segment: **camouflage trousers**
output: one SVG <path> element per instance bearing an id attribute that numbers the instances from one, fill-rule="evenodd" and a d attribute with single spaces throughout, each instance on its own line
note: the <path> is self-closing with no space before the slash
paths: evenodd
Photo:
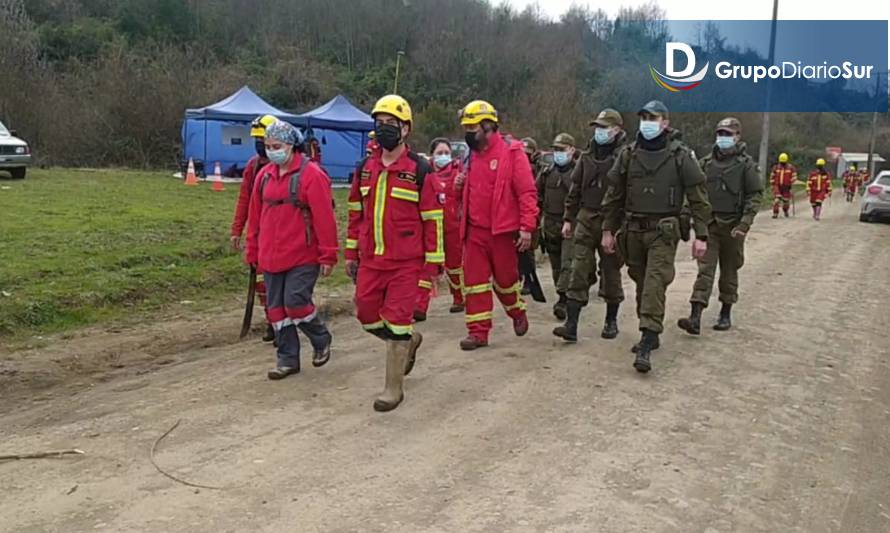
<path id="1" fill-rule="evenodd" d="M 620 304 L 625 298 L 622 286 L 621 269 L 621 257 L 617 254 L 608 255 L 603 253 L 601 248 L 602 230 L 602 216 L 594 216 L 593 218 L 580 216 L 574 230 L 574 253 L 567 293 L 568 298 L 579 302 L 585 305 L 589 302 L 589 293 L 591 286 L 597 282 L 597 269 L 601 276 L 598 293 L 608 304 Z M 600 259 L 597 265 L 597 255 Z"/>
<path id="2" fill-rule="evenodd" d="M 706 254 L 698 263 L 698 274 L 690 302 L 703 304 L 707 308 L 712 292 L 718 265 L 720 270 L 718 283 L 719 299 L 720 303 L 735 304 L 738 300 L 738 287 L 739 283 L 738 272 L 744 264 L 744 239 L 738 239 L 731 236 L 731 231 L 736 223 L 723 223 L 714 220 L 709 227 L 708 249 Z"/>
<path id="3" fill-rule="evenodd" d="M 543 244 L 548 256 L 552 270 L 553 282 L 559 294 L 565 294 L 568 289 L 571 273 L 574 252 L 573 239 L 564 239 L 562 235 L 563 220 L 545 216 L 542 225 Z"/>
<path id="4" fill-rule="evenodd" d="M 675 256 L 680 238 L 679 220 L 675 216 L 658 220 L 646 219 L 646 226 L 630 220 L 619 236 L 619 245 L 628 268 L 628 273 L 636 285 L 637 314 L 639 318 L 639 327 L 657 333 L 662 333 L 665 312 L 666 292 L 675 277 Z"/>

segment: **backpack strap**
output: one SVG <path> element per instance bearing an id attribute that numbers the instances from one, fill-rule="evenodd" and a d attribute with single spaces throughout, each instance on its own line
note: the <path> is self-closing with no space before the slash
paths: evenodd
<path id="1" fill-rule="evenodd" d="M 416 163 L 416 180 L 418 191 L 422 191 L 426 175 L 431 172 L 431 168 L 427 161 L 422 158 L 413 151 L 409 151 L 408 156 L 410 159 Z"/>
<path id="2" fill-rule="evenodd" d="M 299 198 L 299 193 L 300 179 L 309 162 L 301 153 L 300 155 L 300 167 L 298 171 L 291 176 L 289 187 L 289 202 L 295 207 L 304 211 L 309 209 L 308 205 L 302 202 Z"/>

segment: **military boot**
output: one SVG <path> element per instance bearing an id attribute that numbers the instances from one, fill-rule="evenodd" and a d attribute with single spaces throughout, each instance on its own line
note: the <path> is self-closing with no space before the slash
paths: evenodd
<path id="1" fill-rule="evenodd" d="M 704 308 L 703 304 L 694 301 L 691 305 L 691 312 L 689 318 L 683 318 L 678 320 L 678 326 L 691 335 L 700 335 L 701 329 L 701 316 Z"/>
<path id="2" fill-rule="evenodd" d="M 651 369 L 650 355 L 655 345 L 659 343 L 658 334 L 643 328 L 640 341 L 638 344 L 638 349 L 635 360 L 633 364 L 634 368 L 640 373 L 648 373 Z"/>
<path id="3" fill-rule="evenodd" d="M 607 339 L 615 339 L 618 335 L 619 332 L 617 320 L 619 304 L 607 304 L 607 309 L 604 326 L 601 335 L 602 338 Z"/>
<path id="4" fill-rule="evenodd" d="M 558 293 L 558 301 L 554 304 L 553 311 L 555 317 L 559 320 L 566 320 L 567 316 L 567 299 L 565 293 Z"/>
<path id="5" fill-rule="evenodd" d="M 386 412 L 395 409 L 404 400 L 403 383 L 405 370 L 410 348 L 411 341 L 399 341 L 389 340 L 387 344 L 387 352 L 385 382 L 385 387 L 381 395 L 374 401 L 373 408 L 379 412 Z"/>
<path id="6" fill-rule="evenodd" d="M 732 304 L 728 304 L 724 303 L 721 309 L 719 317 L 717 324 L 713 328 L 714 330 L 719 331 L 727 331 L 732 328 L 731 317 L 731 312 Z"/>
<path id="7" fill-rule="evenodd" d="M 660 341 L 658 337 L 656 336 L 654 343 L 651 347 L 652 352 L 653 351 L 658 350 L 660 347 Z M 639 352 L 640 344 L 641 343 L 637 343 L 632 346 L 631 351 L 631 352 L 635 354 Z"/>
<path id="8" fill-rule="evenodd" d="M 572 343 L 577 342 L 577 329 L 580 312 L 582 306 L 580 302 L 569 298 L 566 303 L 566 320 L 565 324 L 554 329 L 553 334 L 558 337 L 560 337 L 567 342 Z"/>

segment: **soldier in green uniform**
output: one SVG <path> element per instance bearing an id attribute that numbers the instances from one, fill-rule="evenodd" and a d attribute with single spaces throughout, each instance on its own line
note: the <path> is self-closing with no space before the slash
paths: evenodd
<path id="1" fill-rule="evenodd" d="M 718 122 L 716 130 L 716 142 L 712 152 L 701 159 L 701 167 L 707 179 L 707 189 L 713 213 L 709 226 L 709 246 L 706 254 L 699 262 L 699 270 L 691 298 L 691 316 L 679 320 L 678 326 L 693 335 L 700 335 L 702 310 L 708 306 L 718 264 L 720 269 L 719 286 L 719 300 L 722 304 L 718 322 L 713 328 L 719 332 L 731 329 L 731 308 L 738 300 L 738 271 L 744 264 L 744 241 L 760 206 L 763 190 L 759 169 L 753 158 L 746 153 L 746 144 L 741 141 L 741 123 L 735 118 L 729 117 Z"/>
<path id="2" fill-rule="evenodd" d="M 568 288 L 573 256 L 572 238 L 563 238 L 562 232 L 566 201 L 572 181 L 572 175 L 575 168 L 575 140 L 569 133 L 559 133 L 553 143 L 553 164 L 546 167 L 537 178 L 538 204 L 543 217 L 541 226 L 543 245 L 548 255 L 551 266 L 554 284 L 557 290 L 558 298 L 553 309 L 554 314 L 558 320 L 566 320 L 566 292 Z"/>
<path id="3" fill-rule="evenodd" d="M 572 186 L 566 198 L 562 231 L 565 238 L 574 237 L 574 257 L 572 262 L 567 291 L 567 317 L 564 325 L 554 329 L 554 334 L 569 342 L 577 342 L 577 329 L 581 308 L 588 304 L 590 287 L 597 281 L 597 254 L 602 277 L 599 292 L 607 304 L 605 323 L 601 336 L 606 339 L 614 339 L 618 334 L 617 317 L 620 303 L 625 299 L 622 287 L 620 259 L 617 254 L 605 255 L 601 247 L 603 221 L 602 202 L 608 187 L 607 175 L 621 149 L 626 143 L 627 135 L 623 128 L 623 118 L 616 110 L 607 108 L 601 111 L 597 117 L 589 124 L 595 128 L 589 148 L 581 156 L 572 176 Z"/>
<path id="4" fill-rule="evenodd" d="M 691 211 L 696 236 L 692 246 L 692 256 L 698 260 L 707 253 L 708 225 L 711 215 L 704 176 L 694 154 L 680 139 L 680 132 L 669 127 L 668 108 L 661 101 L 650 101 L 639 111 L 640 125 L 636 140 L 622 150 L 609 174 L 610 185 L 603 203 L 604 213 L 602 247 L 610 255 L 619 249 L 628 267 L 628 273 L 636 285 L 637 314 L 640 322 L 641 340 L 634 348 L 636 355 L 634 366 L 638 372 L 645 373 L 651 371 L 650 352 L 659 347 L 659 336 L 663 329 L 666 290 L 675 277 L 675 257 L 678 244 L 688 229 L 683 227 L 681 213 L 685 198 Z"/>

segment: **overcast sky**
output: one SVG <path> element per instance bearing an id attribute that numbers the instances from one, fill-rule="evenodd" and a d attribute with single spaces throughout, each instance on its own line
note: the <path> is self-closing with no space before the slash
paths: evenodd
<path id="1" fill-rule="evenodd" d="M 890 2 L 883 0 L 779 0 L 778 19 L 819 20 L 890 20 Z M 679 20 L 747 20 L 768 19 L 772 17 L 773 0 L 657 0 L 657 4 L 666 11 L 668 19 Z M 602 9 L 610 15 L 615 15 L 621 6 L 639 6 L 650 2 L 638 0 L 614 0 L 610 1 L 582 0 L 506 0 L 520 10 L 530 5 L 538 5 L 542 12 L 552 18 L 557 18 L 573 4 L 588 6 L 592 9 Z M 497 4 L 499 0 L 492 0 L 492 4 Z"/>

